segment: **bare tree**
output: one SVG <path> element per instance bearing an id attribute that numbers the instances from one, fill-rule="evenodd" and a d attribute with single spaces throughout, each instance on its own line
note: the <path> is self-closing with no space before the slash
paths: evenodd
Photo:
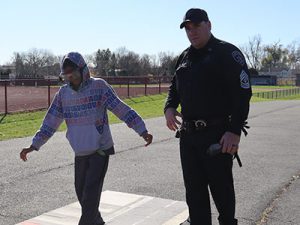
<path id="1" fill-rule="evenodd" d="M 91 64 L 95 64 L 96 66 L 96 63 L 95 54 L 88 54 L 84 55 L 84 58 L 85 60 L 88 65 Z"/>
<path id="2" fill-rule="evenodd" d="M 174 73 L 177 56 L 175 56 L 171 53 L 162 52 L 157 55 L 151 55 L 145 54 L 141 56 L 134 52 L 122 47 L 113 52 L 108 49 L 98 50 L 93 54 L 85 55 L 86 62 L 89 64 L 93 64 L 93 74 L 103 76 L 113 76 L 118 74 L 120 76 L 137 76 L 150 74 L 161 75 L 170 75 Z M 26 52 L 15 52 L 12 61 L 16 68 L 16 73 L 18 78 L 43 78 L 45 75 L 56 76 L 60 73 L 60 67 L 59 63 L 63 56 L 55 56 L 49 51 L 41 49 L 32 49 Z"/>
<path id="3" fill-rule="evenodd" d="M 176 60 L 177 62 L 178 57 L 171 53 L 162 52 L 158 54 L 160 67 L 159 74 L 162 75 L 170 75 L 174 74 L 175 70 Z"/>
<path id="4" fill-rule="evenodd" d="M 142 75 L 145 75 L 153 73 L 153 69 L 152 71 L 153 65 L 151 63 L 151 59 L 149 55 L 145 54 L 140 58 L 140 63 L 141 71 Z"/>
<path id="5" fill-rule="evenodd" d="M 263 55 L 263 51 L 262 40 L 261 36 L 258 34 L 249 39 L 249 41 L 246 46 L 241 47 L 241 49 L 245 56 L 247 61 L 251 68 L 257 71 L 261 68 L 261 63 Z"/>
<path id="6" fill-rule="evenodd" d="M 42 78 L 43 76 L 43 74 L 39 73 L 43 68 L 43 67 L 47 67 L 53 65 L 55 62 L 53 54 L 46 50 L 42 49 L 31 49 L 26 53 L 24 58 L 25 64 L 27 68 L 28 73 L 34 78 Z"/>
<path id="7" fill-rule="evenodd" d="M 16 74 L 16 78 L 20 78 L 20 77 L 24 76 L 25 72 L 24 63 L 24 59 L 23 57 L 20 53 L 14 52 L 12 59 L 12 63 L 15 67 Z"/>
<path id="8" fill-rule="evenodd" d="M 287 46 L 288 56 L 286 57 L 288 57 L 287 61 L 289 68 L 293 69 L 297 69 L 297 65 L 298 67 L 300 63 L 300 46 L 299 42 L 297 47 L 296 45 L 298 44 L 296 42 L 292 42 L 291 44 Z"/>
<path id="9" fill-rule="evenodd" d="M 117 64 L 117 68 L 122 70 L 129 76 L 137 76 L 142 75 L 142 73 L 140 63 L 140 55 L 132 51 L 130 51 L 125 48 L 120 48 L 116 53 Z"/>
<path id="10" fill-rule="evenodd" d="M 28 51 L 21 53 L 15 52 L 12 61 L 16 68 L 16 72 L 17 78 L 42 78 L 46 75 L 58 75 L 59 71 L 59 67 L 58 63 L 59 61 L 58 57 L 54 56 L 50 51 L 42 49 L 32 49 Z"/>

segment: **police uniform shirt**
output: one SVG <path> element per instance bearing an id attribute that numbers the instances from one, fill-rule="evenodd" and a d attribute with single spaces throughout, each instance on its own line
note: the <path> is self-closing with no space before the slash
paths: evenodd
<path id="1" fill-rule="evenodd" d="M 249 110 L 249 103 L 252 93 L 250 82 L 249 73 L 246 62 L 243 55 L 239 49 L 233 45 L 224 41 L 217 39 L 212 35 L 205 47 L 200 49 L 196 49 L 191 46 L 181 54 L 177 62 L 175 75 L 172 80 L 164 110 L 171 107 L 176 109 L 180 104 L 184 120 L 213 119 L 225 118 L 230 117 L 228 131 L 232 132 L 238 135 L 241 135 L 241 130 L 248 116 Z"/>

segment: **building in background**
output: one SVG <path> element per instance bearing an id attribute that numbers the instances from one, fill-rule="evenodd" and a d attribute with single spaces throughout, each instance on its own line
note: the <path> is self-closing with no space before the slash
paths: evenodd
<path id="1" fill-rule="evenodd" d="M 4 80 L 13 79 L 15 76 L 15 66 L 11 65 L 2 65 L 4 66 L 0 66 L 0 80 Z"/>

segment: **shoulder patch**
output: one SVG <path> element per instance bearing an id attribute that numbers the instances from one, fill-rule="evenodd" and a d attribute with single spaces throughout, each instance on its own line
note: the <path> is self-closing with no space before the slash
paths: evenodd
<path id="1" fill-rule="evenodd" d="M 241 52 L 237 50 L 236 50 L 232 52 L 232 56 L 234 60 L 242 66 L 244 66 L 246 62 L 245 61 L 243 56 Z"/>
<path id="2" fill-rule="evenodd" d="M 250 87 L 250 83 L 248 74 L 243 70 L 242 70 L 240 75 L 240 79 L 241 87 L 244 89 L 249 89 Z"/>

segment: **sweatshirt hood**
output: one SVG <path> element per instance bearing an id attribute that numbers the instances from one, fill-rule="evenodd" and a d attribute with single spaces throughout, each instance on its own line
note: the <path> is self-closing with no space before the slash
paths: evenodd
<path id="1" fill-rule="evenodd" d="M 61 62 L 60 67 L 61 71 L 61 75 L 64 74 L 63 65 L 66 59 L 68 59 L 77 65 L 80 70 L 82 77 L 82 83 L 85 83 L 90 77 L 90 73 L 86 63 L 84 59 L 80 53 L 76 52 L 70 52 L 64 56 Z"/>

